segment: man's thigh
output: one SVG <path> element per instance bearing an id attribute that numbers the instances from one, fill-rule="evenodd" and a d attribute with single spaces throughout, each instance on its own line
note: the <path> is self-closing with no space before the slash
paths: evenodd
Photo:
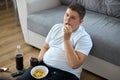
<path id="1" fill-rule="evenodd" d="M 34 80 L 30 73 L 31 69 L 31 67 L 27 69 L 24 73 L 24 74 L 17 78 L 16 80 Z"/>

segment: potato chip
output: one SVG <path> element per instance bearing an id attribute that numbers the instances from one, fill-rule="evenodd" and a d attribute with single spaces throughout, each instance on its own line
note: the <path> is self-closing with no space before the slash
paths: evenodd
<path id="1" fill-rule="evenodd" d="M 45 76 L 45 72 L 44 71 L 40 69 L 36 69 L 33 73 L 33 76 L 37 78 L 41 78 Z"/>

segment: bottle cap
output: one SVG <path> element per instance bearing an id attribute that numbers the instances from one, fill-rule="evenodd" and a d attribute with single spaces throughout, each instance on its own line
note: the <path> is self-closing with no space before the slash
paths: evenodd
<path id="1" fill-rule="evenodd" d="M 22 47 L 19 45 L 17 45 L 17 48 L 20 49 Z"/>

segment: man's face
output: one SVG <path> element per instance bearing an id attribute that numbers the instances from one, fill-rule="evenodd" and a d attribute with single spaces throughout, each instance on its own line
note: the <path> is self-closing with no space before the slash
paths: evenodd
<path id="1" fill-rule="evenodd" d="M 67 25 L 71 26 L 72 29 L 72 33 L 73 32 L 78 29 L 79 25 L 81 24 L 83 20 L 81 18 L 80 20 L 79 14 L 75 11 L 74 11 L 69 8 L 66 10 L 66 12 L 64 16 L 64 26 Z"/>

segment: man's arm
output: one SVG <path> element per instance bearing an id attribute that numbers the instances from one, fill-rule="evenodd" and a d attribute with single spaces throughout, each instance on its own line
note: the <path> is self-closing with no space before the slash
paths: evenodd
<path id="1" fill-rule="evenodd" d="M 38 60 L 40 63 L 43 59 L 43 57 L 45 53 L 49 48 L 49 45 L 46 43 L 45 43 L 42 48 L 40 52 L 38 58 Z"/>
<path id="2" fill-rule="evenodd" d="M 63 42 L 65 43 L 64 44 L 67 58 L 68 62 L 69 65 L 74 69 L 75 69 L 81 66 L 84 62 L 86 58 L 86 55 L 83 54 L 79 52 L 75 51 L 70 41 L 71 40 L 67 40 Z"/>
<path id="3" fill-rule="evenodd" d="M 70 41 L 70 39 L 72 32 L 72 28 L 68 25 L 67 24 L 64 28 L 64 45 L 67 58 L 68 62 L 69 65 L 74 69 L 75 69 L 81 66 L 85 60 L 86 59 L 86 55 L 83 54 L 79 52 L 75 51 Z"/>

